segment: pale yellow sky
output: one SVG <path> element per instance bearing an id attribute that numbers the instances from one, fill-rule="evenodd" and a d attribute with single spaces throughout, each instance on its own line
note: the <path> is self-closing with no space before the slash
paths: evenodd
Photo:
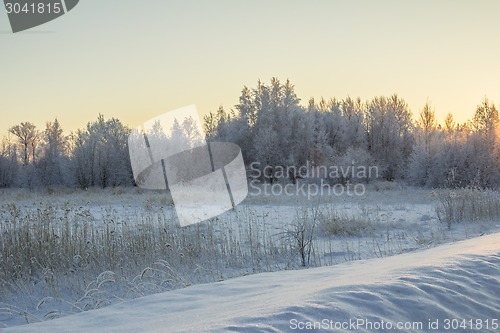
<path id="1" fill-rule="evenodd" d="M 500 104 L 500 1 L 492 0 L 472 1 L 342 1 L 326 0 L 299 1 L 295 0 L 247 1 L 82 0 L 70 13 L 49 23 L 23 33 L 11 34 L 5 10 L 0 10 L 0 138 L 4 135 L 9 127 L 23 121 L 30 121 L 43 128 L 45 121 L 58 117 L 66 131 L 82 128 L 101 113 L 108 117 L 116 117 L 133 127 L 159 114 L 187 105 L 196 104 L 200 113 L 215 110 L 222 104 L 227 110 L 237 103 L 243 85 L 254 87 L 259 78 L 266 82 L 274 75 L 282 80 L 290 78 L 304 104 L 309 98 L 359 96 L 364 100 L 380 95 L 398 94 L 408 102 L 413 112 L 417 113 L 427 100 L 432 102 L 440 122 L 449 111 L 460 121 L 470 118 L 476 107 L 485 96 Z"/>

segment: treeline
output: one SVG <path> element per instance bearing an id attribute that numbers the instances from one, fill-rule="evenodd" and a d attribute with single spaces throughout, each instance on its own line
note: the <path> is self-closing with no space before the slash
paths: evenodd
<path id="1" fill-rule="evenodd" d="M 428 102 L 415 118 L 405 101 L 397 95 L 376 97 L 366 102 L 348 97 L 342 100 L 334 99 L 317 101 L 310 99 L 306 105 L 302 105 L 290 80 L 282 83 L 274 77 L 268 86 L 259 81 L 256 88 L 244 87 L 237 105 L 228 112 L 222 107 L 204 117 L 204 128 L 208 141 L 230 141 L 241 147 L 246 165 L 256 162 L 263 168 L 263 181 L 276 181 L 272 171 L 281 167 L 322 166 L 348 167 L 353 166 L 378 166 L 380 178 L 388 180 L 400 180 L 419 186 L 497 188 L 500 184 L 500 124 L 498 110 L 493 103 L 485 99 L 478 105 L 471 120 L 461 124 L 455 122 L 449 113 L 443 125 L 437 123 L 434 110 Z M 85 128 L 66 136 L 57 120 L 47 123 L 44 131 L 27 122 L 11 127 L 0 148 L 0 187 L 29 187 L 46 186 L 91 187 L 134 186 L 127 143 L 131 130 L 117 119 L 106 120 L 100 114 L 98 119 L 87 124 Z M 188 122 L 178 128 L 179 135 L 190 136 L 191 129 Z M 339 182 L 357 181 L 346 176 L 332 181 Z M 292 181 L 301 175 L 289 175 Z"/>
<path id="2" fill-rule="evenodd" d="M 456 123 L 451 114 L 447 115 L 444 125 L 438 124 L 430 102 L 426 104 L 418 115 L 414 118 L 406 102 L 397 95 L 377 97 L 365 102 L 348 97 L 342 100 L 334 99 L 317 101 L 310 99 L 306 106 L 302 106 L 289 80 L 283 84 L 274 77 L 268 86 L 259 81 L 255 89 L 244 87 L 235 109 L 227 113 L 221 106 L 218 111 L 205 116 L 205 130 L 209 140 L 234 142 L 241 146 L 246 164 L 256 161 L 262 166 L 301 166 L 305 165 L 347 167 L 353 165 L 379 167 L 379 177 L 388 180 L 402 180 L 415 185 L 433 187 L 463 187 L 496 188 L 500 185 L 500 126 L 498 109 L 485 98 L 478 106 L 471 121 L 461 124 Z M 272 168 L 267 167 L 264 179 L 273 181 Z M 341 182 L 354 181 L 347 176 L 343 179 L 334 179 Z"/>
<path id="3" fill-rule="evenodd" d="M 116 119 L 105 120 L 103 116 L 99 115 L 96 121 L 88 123 L 85 129 L 81 129 L 69 135 L 65 135 L 57 118 L 52 122 L 47 122 L 45 130 L 39 130 L 31 122 L 24 122 L 10 128 L 9 135 L 3 139 L 0 154 L 0 187 L 23 187 L 32 188 L 42 186 L 58 186 L 86 188 L 96 186 L 102 187 L 125 186 L 135 185 L 130 164 L 127 142 L 130 129 Z"/>

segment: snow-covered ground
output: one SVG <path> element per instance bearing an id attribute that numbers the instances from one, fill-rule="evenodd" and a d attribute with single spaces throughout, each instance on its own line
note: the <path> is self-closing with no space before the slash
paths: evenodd
<path id="1" fill-rule="evenodd" d="M 396 256 L 351 262 L 328 267 L 257 274 L 210 284 L 196 285 L 183 289 L 145 297 L 97 310 L 89 311 L 50 321 L 6 329 L 3 332 L 193 332 L 221 331 L 246 332 L 281 332 L 312 328 L 320 330 L 368 332 L 381 331 L 394 331 L 415 332 L 446 331 L 469 332 L 500 332 L 500 232 L 490 235 Z"/>
<path id="2" fill-rule="evenodd" d="M 337 318 L 344 319 L 356 314 L 352 306 L 368 306 L 361 301 L 372 301 L 380 305 L 372 315 L 396 321 L 401 315 L 391 316 L 391 306 L 397 309 L 402 299 L 422 299 L 422 306 L 414 304 L 416 310 L 427 311 L 429 297 L 446 309 L 447 303 L 441 303 L 442 289 L 429 289 L 425 286 L 419 291 L 409 287 L 414 275 L 429 285 L 439 280 L 443 282 L 469 267 L 472 272 L 476 261 L 460 258 L 450 277 L 443 268 L 438 268 L 441 259 L 453 262 L 451 247 L 444 257 L 441 247 L 426 264 L 434 266 L 435 270 L 415 268 L 425 254 L 398 257 L 390 261 L 387 257 L 433 248 L 442 244 L 477 237 L 481 242 L 500 230 L 500 196 L 498 192 L 451 191 L 393 187 L 370 186 L 363 196 L 322 196 L 313 198 L 278 196 L 250 196 L 234 211 L 227 212 L 212 220 L 185 228 L 176 226 L 174 209 L 165 193 L 130 189 L 115 189 L 80 191 L 58 189 L 51 191 L 4 190 L 0 192 L 0 315 L 0 330 L 20 325 L 19 330 L 32 330 L 31 326 L 45 320 L 67 316 L 72 319 L 74 313 L 114 305 L 98 319 L 104 325 L 120 327 L 122 318 L 106 317 L 118 309 L 137 310 L 137 318 L 148 318 L 140 301 L 119 305 L 135 298 L 168 291 L 168 295 L 150 296 L 148 303 L 167 297 L 169 305 L 157 304 L 162 315 L 169 310 L 185 319 L 176 322 L 170 317 L 164 331 L 181 330 L 188 324 L 205 325 L 204 320 L 211 320 L 214 325 L 222 321 L 222 316 L 241 318 L 234 325 L 254 325 L 250 318 L 260 318 L 263 324 L 270 322 L 280 325 L 278 331 L 287 330 L 287 316 L 271 312 L 271 318 L 264 314 L 267 304 L 276 304 L 297 314 L 297 320 L 324 318 L 322 312 L 334 307 Z M 313 229 L 309 223 L 316 222 L 307 266 L 312 269 L 289 272 L 301 268 L 301 257 L 297 242 L 297 221 L 302 221 L 307 214 L 306 234 Z M 458 199 L 456 212 L 472 212 L 459 223 L 455 222 L 449 227 L 437 213 L 451 197 L 471 201 L 476 206 L 468 207 Z M 317 298 L 319 303 L 299 303 L 335 282 L 339 300 Z M 378 277 L 383 281 L 393 276 L 407 278 L 383 287 L 367 277 Z M 363 287 L 348 285 L 351 295 L 340 286 L 350 283 L 378 285 L 366 295 Z M 209 310 L 196 293 L 213 300 Z M 400 289 L 400 300 L 392 299 L 392 287 Z M 237 303 L 229 303 L 226 313 L 217 306 L 232 299 Z M 156 319 L 141 319 L 137 323 L 156 325 Z M 384 266 L 389 266 L 394 275 L 382 276 Z M 474 281 L 475 288 L 483 288 L 483 281 Z M 226 280 L 211 287 L 202 284 Z M 294 306 L 306 306 L 303 311 L 295 311 Z M 456 246 L 457 256 L 464 249 Z M 320 213 L 317 221 L 313 217 L 314 212 Z M 498 271 L 489 278 L 498 279 Z M 193 326 L 200 331 L 206 330 L 201 326 Z M 200 313 L 183 312 L 198 309 Z M 198 319 L 184 320 L 191 315 Z M 290 290 L 290 297 L 282 296 Z"/>

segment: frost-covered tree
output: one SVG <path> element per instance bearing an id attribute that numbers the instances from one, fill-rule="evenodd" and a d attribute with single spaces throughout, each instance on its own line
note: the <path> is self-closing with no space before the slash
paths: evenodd
<path id="1" fill-rule="evenodd" d="M 74 148 L 72 153 L 71 160 L 75 181 L 80 187 L 85 188 L 94 186 L 98 186 L 103 188 L 113 186 L 132 185 L 133 179 L 130 163 L 130 158 L 128 152 L 127 141 L 130 130 L 126 127 L 117 119 L 113 118 L 106 121 L 102 115 L 99 115 L 97 121 L 89 123 L 85 130 L 78 130 L 74 137 Z"/>
<path id="2" fill-rule="evenodd" d="M 469 166 L 469 172 L 473 181 L 472 185 L 480 187 L 495 187 L 500 185 L 500 170 L 499 157 L 495 153 L 499 138 L 497 137 L 498 127 L 500 123 L 498 110 L 493 103 L 491 103 L 485 98 L 478 106 L 471 122 L 472 134 L 468 141 L 469 149 L 474 156 L 471 159 Z"/>
<path id="3" fill-rule="evenodd" d="M 40 134 L 35 125 L 29 122 L 23 122 L 18 125 L 13 126 L 9 130 L 10 133 L 17 137 L 19 145 L 23 151 L 21 152 L 22 158 L 22 168 L 20 168 L 16 181 L 18 186 L 32 188 L 38 184 L 38 180 L 34 164 L 36 163 L 37 150 L 40 139 Z"/>
<path id="4" fill-rule="evenodd" d="M 279 147 L 278 142 L 279 138 L 277 133 L 270 127 L 260 127 L 257 131 L 254 141 L 255 156 L 259 165 L 262 170 L 266 170 L 268 174 L 262 174 L 266 180 L 273 182 L 274 180 L 273 167 L 280 165 L 278 150 Z M 268 166 L 272 168 L 266 167 Z"/>
<path id="5" fill-rule="evenodd" d="M 70 177 L 67 171 L 69 167 L 68 146 L 67 137 L 64 135 L 63 130 L 57 118 L 52 122 L 47 122 L 45 130 L 41 136 L 42 140 L 42 150 L 40 159 L 36 165 L 41 183 L 47 186 L 50 185 L 66 185 L 70 183 L 69 180 Z"/>
<path id="6" fill-rule="evenodd" d="M 202 143 L 204 139 L 202 136 L 202 134 L 195 121 L 192 117 L 188 117 L 183 120 L 182 125 L 182 135 L 187 141 L 190 149 L 191 148 L 198 146 Z"/>
<path id="7" fill-rule="evenodd" d="M 244 159 L 249 164 L 253 162 L 259 162 L 263 165 L 270 165 L 271 169 L 276 166 L 293 165 L 300 159 L 298 155 L 305 155 L 299 145 L 304 142 L 302 131 L 305 117 L 299 104 L 300 99 L 296 95 L 294 87 L 288 79 L 283 85 L 277 78 L 272 78 L 269 87 L 259 80 L 255 89 L 243 88 L 239 101 L 234 110 L 228 113 L 221 107 L 215 112 L 210 113 L 204 117 L 204 127 L 208 141 L 227 141 L 236 143 L 241 147 Z"/>
<path id="8" fill-rule="evenodd" d="M 39 132 L 34 124 L 27 122 L 23 122 L 18 125 L 16 125 L 10 128 L 8 131 L 17 137 L 20 145 L 22 148 L 22 161 L 23 165 L 27 165 L 31 162 L 35 161 L 36 148 L 39 141 Z"/>
<path id="9" fill-rule="evenodd" d="M 422 136 L 423 144 L 427 153 L 429 153 L 432 138 L 435 134 L 437 126 L 437 120 L 436 122 L 435 112 L 432 108 L 430 102 L 427 102 L 420 113 L 419 116 L 418 126 L 416 130 Z"/>
<path id="10" fill-rule="evenodd" d="M 395 94 L 388 98 L 384 97 L 377 97 L 371 100 L 367 108 L 366 121 L 366 126 L 368 150 L 375 160 L 376 163 L 381 166 L 384 171 L 382 176 L 388 180 L 392 180 L 403 175 L 406 169 L 408 161 L 413 149 L 413 129 L 411 113 L 406 102 Z"/>
<path id="11" fill-rule="evenodd" d="M 408 171 L 407 179 L 414 184 L 422 186 L 430 184 L 432 176 L 431 173 L 436 161 L 438 151 L 440 147 L 437 123 L 434 111 L 429 101 L 424 106 L 420 113 L 414 130 L 415 144 L 410 160 Z"/>
<path id="12" fill-rule="evenodd" d="M 445 130 L 447 134 L 453 134 L 453 133 L 456 129 L 457 126 L 451 113 L 448 113 L 445 118 L 444 126 L 444 130 Z"/>
<path id="13" fill-rule="evenodd" d="M 17 159 L 17 149 L 15 145 L 8 138 L 4 138 L 2 141 L 0 153 L 0 188 L 10 187 L 14 186 L 18 175 L 19 167 Z"/>
<path id="14" fill-rule="evenodd" d="M 344 141 L 346 146 L 357 148 L 361 148 L 365 147 L 366 143 L 366 138 L 364 128 L 364 115 L 366 111 L 366 106 L 362 103 L 360 98 L 354 99 L 348 97 L 341 101 L 340 105 L 342 113 L 343 119 L 343 124 L 345 124 L 344 135 Z"/>
<path id="15" fill-rule="evenodd" d="M 411 114 L 405 102 L 395 95 L 388 98 L 382 97 L 373 101 L 367 105 L 359 99 L 346 98 L 340 101 L 333 99 L 328 101 L 322 99 L 316 104 L 314 99 L 310 99 L 307 107 L 301 106 L 292 84 L 288 79 L 284 85 L 277 78 L 272 78 L 269 86 L 259 80 L 255 89 L 243 88 L 236 111 L 228 114 L 219 110 L 206 116 L 204 125 L 208 140 L 218 140 L 236 142 L 242 149 L 244 158 L 247 164 L 254 162 L 272 163 L 271 169 L 276 166 L 302 166 L 308 162 L 314 165 L 328 165 L 342 156 L 351 148 L 366 151 L 385 171 L 384 175 L 388 180 L 403 176 L 413 145 Z"/>
<path id="16" fill-rule="evenodd" d="M 234 142 L 236 138 L 230 137 L 231 128 L 233 124 L 229 124 L 231 119 L 222 106 L 220 106 L 216 112 L 212 112 L 204 117 L 204 122 L 203 126 L 205 133 L 207 141 L 218 141 L 223 142 L 228 141 L 232 141 Z"/>
<path id="17" fill-rule="evenodd" d="M 424 109 L 421 115 L 421 119 L 415 131 L 417 139 L 410 166 L 408 178 L 418 185 L 423 185 L 433 187 L 461 187 L 494 188 L 500 186 L 500 163 L 497 151 L 498 141 L 498 111 L 494 104 L 485 99 L 478 106 L 473 118 L 470 122 L 462 124 L 455 123 L 452 114 L 447 114 L 443 128 L 435 126 L 434 116 Z"/>
<path id="18" fill-rule="evenodd" d="M 309 147 L 308 160 L 312 166 L 322 166 L 329 165 L 333 156 L 333 148 L 330 146 L 329 141 L 330 134 L 327 130 L 325 119 L 327 114 L 323 105 L 316 105 L 314 99 L 310 98 L 308 107 L 307 114 L 311 119 L 312 127 L 307 128 L 313 131 L 308 135 L 312 136 L 312 143 Z"/>

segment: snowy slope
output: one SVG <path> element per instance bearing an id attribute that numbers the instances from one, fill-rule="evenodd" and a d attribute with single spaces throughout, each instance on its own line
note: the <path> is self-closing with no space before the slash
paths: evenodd
<path id="1" fill-rule="evenodd" d="M 416 325 L 400 331 L 411 332 L 428 331 L 429 320 L 439 320 L 439 331 L 445 331 L 446 319 L 466 319 L 465 327 L 455 331 L 463 332 L 500 332 L 494 323 L 500 321 L 500 233 L 494 234 L 418 252 L 391 257 L 346 263 L 330 267 L 259 274 L 211 284 L 194 286 L 166 293 L 149 296 L 99 310 L 90 311 L 50 321 L 7 329 L 3 332 L 162 332 L 253 331 L 286 332 L 303 325 L 319 322 L 329 328 L 342 323 L 356 320 L 361 325 L 350 331 L 361 332 L 373 332 L 382 323 Z M 476 319 L 481 319 L 482 327 L 476 326 Z M 421 321 L 423 329 L 417 326 Z M 459 324 L 455 321 L 448 324 Z"/>

